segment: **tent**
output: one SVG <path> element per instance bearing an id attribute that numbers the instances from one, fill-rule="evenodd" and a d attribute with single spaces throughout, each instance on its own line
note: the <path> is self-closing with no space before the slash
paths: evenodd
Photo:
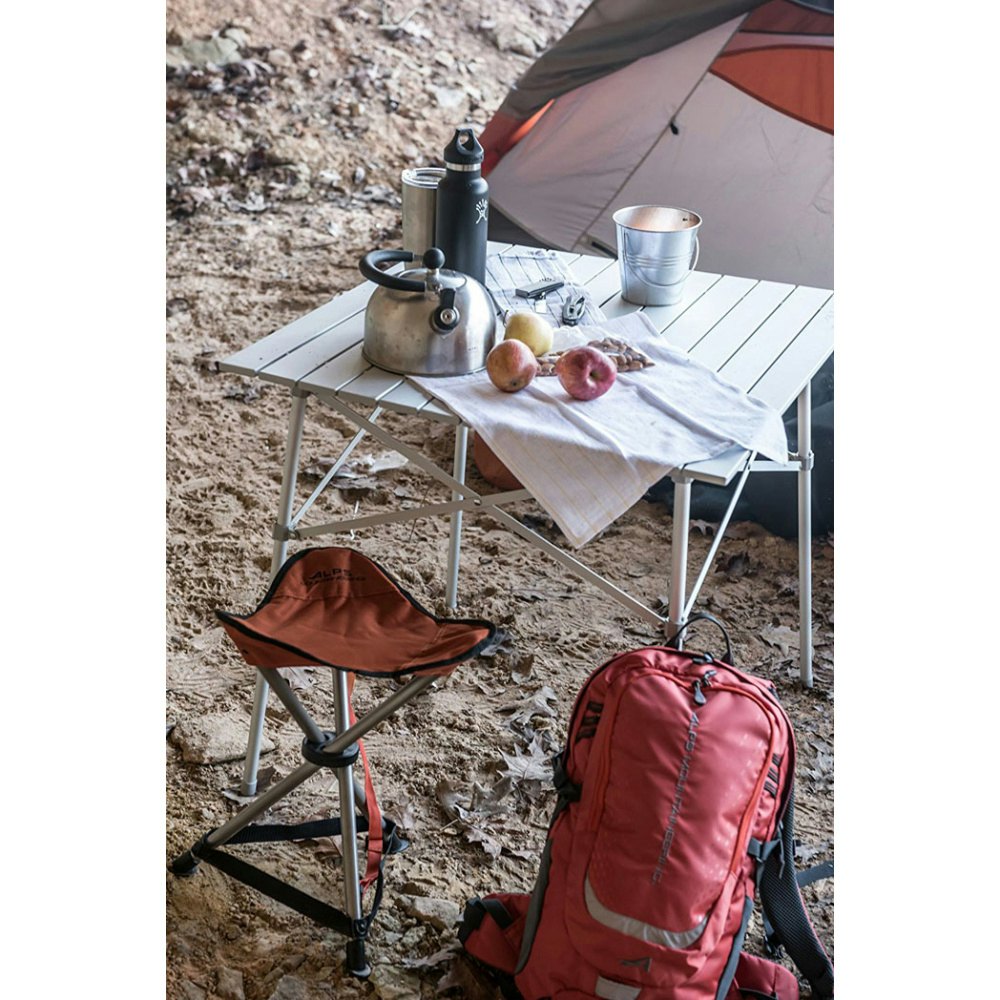
<path id="1" fill-rule="evenodd" d="M 496 238 L 586 253 L 615 252 L 614 210 L 630 204 L 669 204 L 692 209 L 704 218 L 699 269 L 823 287 L 833 286 L 833 2 L 823 0 L 594 0 L 563 38 L 537 60 L 515 84 L 481 136 L 491 194 L 491 234 Z"/>
<path id="2" fill-rule="evenodd" d="M 587 253 L 617 253 L 612 212 L 631 204 L 668 204 L 692 209 L 702 215 L 700 270 L 833 288 L 833 0 L 594 0 L 570 29 L 519 78 L 479 138 L 485 150 L 484 172 L 490 185 L 490 234 L 493 239 Z M 833 359 L 813 381 L 814 532 L 822 534 L 833 530 Z M 752 476 L 734 516 L 757 521 L 777 533 L 792 537 L 797 531 L 794 476 Z M 729 492 L 697 484 L 691 501 L 696 516 L 713 521 L 725 510 Z M 791 448 L 797 432 L 794 409 L 785 418 Z M 653 490 L 669 502 L 670 489 Z"/>

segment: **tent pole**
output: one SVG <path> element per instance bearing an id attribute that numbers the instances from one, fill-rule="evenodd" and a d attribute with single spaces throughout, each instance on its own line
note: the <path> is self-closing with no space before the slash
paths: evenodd
<path id="1" fill-rule="evenodd" d="M 811 448 L 811 383 L 807 382 L 798 398 L 797 410 L 798 438 L 797 458 L 799 462 L 798 483 L 799 586 L 800 602 L 800 625 L 799 629 L 800 657 L 800 675 L 803 686 L 810 689 L 813 685 L 812 662 L 812 564 L 811 541 L 812 528 L 811 519 L 811 472 L 813 464 L 813 454 Z"/>

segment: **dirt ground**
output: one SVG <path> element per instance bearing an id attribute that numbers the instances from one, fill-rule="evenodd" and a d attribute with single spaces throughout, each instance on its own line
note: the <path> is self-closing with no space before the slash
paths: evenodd
<path id="1" fill-rule="evenodd" d="M 399 172 L 406 166 L 434 163 L 456 123 L 484 123 L 534 55 L 563 32 L 585 3 L 550 0 L 419 4 L 171 0 L 167 15 L 167 415 L 168 523 L 166 857 L 171 859 L 233 813 L 241 763 L 187 764 L 183 748 L 196 731 L 245 733 L 254 679 L 213 618 L 214 607 L 249 611 L 266 590 L 288 408 L 287 392 L 218 372 L 216 362 L 360 281 L 355 262 L 368 249 L 399 244 Z M 530 890 L 554 797 L 533 768 L 562 744 L 573 696 L 589 672 L 614 653 L 658 641 L 652 629 L 614 609 L 595 591 L 487 519 L 466 518 L 459 614 L 491 618 L 508 636 L 495 654 L 468 665 L 371 734 L 368 744 L 381 803 L 412 839 L 411 849 L 389 861 L 386 895 L 369 943 L 374 972 L 367 984 L 342 977 L 342 940 L 206 866 L 192 879 L 166 878 L 168 999 L 301 1000 L 338 997 L 492 997 L 493 992 L 459 956 L 451 921 L 469 896 L 499 889 Z M 833 544 L 824 538 L 815 545 L 816 687 L 807 693 L 798 687 L 796 546 L 751 524 L 732 525 L 708 576 L 701 602 L 730 626 L 738 665 L 773 681 L 796 726 L 798 742 L 797 829 L 803 866 L 833 857 Z M 654 605 L 667 592 L 671 516 L 657 503 L 642 502 L 584 550 L 589 564 Z M 425 605 L 442 613 L 448 523 L 440 519 L 359 532 L 352 543 L 390 569 Z M 319 503 L 319 513 L 375 512 L 403 502 L 444 499 L 443 491 L 409 466 L 358 460 Z M 336 843 L 328 841 L 242 849 L 306 891 L 337 904 L 341 886 Z M 313 402 L 303 443 L 300 501 L 351 435 L 347 423 Z M 285 775 L 299 763 L 300 730 L 272 699 L 265 729 L 277 747 L 262 757 L 262 782 Z M 336 802 L 335 782 L 320 774 L 272 812 L 276 822 L 314 817 Z M 320 721 L 332 718 L 329 672 L 301 670 L 292 678 L 299 695 Z M 833 940 L 833 882 L 806 889 L 815 925 L 829 948 Z M 427 424 L 391 415 L 384 422 L 408 442 L 426 442 Z M 452 431 L 434 426 L 428 448 L 450 462 Z M 360 682 L 356 698 L 360 712 L 386 691 L 384 684 Z M 707 553 L 715 527 L 701 523 L 693 538 L 693 561 Z M 542 511 L 526 503 L 518 513 L 557 537 Z M 760 948 L 759 924 L 754 922 L 749 947 Z M 215 36 L 209 49 L 186 45 Z M 207 55 L 229 65 L 197 65 Z"/>

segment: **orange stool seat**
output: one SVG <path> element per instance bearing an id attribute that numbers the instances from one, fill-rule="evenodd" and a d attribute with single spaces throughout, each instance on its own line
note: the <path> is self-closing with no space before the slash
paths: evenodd
<path id="1" fill-rule="evenodd" d="M 447 675 L 461 662 L 477 655 L 493 636 L 496 628 L 485 620 L 440 618 L 427 611 L 381 567 L 360 553 L 349 548 L 329 547 L 305 550 L 289 558 L 275 578 L 260 605 L 251 614 L 243 616 L 223 611 L 215 612 L 248 664 L 262 668 L 308 665 L 322 665 L 370 676 L 422 674 Z"/>

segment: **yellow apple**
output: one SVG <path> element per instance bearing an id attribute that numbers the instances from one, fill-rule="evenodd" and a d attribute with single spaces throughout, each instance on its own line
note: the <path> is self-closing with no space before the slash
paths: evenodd
<path id="1" fill-rule="evenodd" d="M 554 330 L 550 323 L 543 317 L 533 312 L 525 311 L 519 311 L 511 314 L 507 320 L 504 340 L 518 340 L 526 344 L 537 358 L 552 350 Z"/>

